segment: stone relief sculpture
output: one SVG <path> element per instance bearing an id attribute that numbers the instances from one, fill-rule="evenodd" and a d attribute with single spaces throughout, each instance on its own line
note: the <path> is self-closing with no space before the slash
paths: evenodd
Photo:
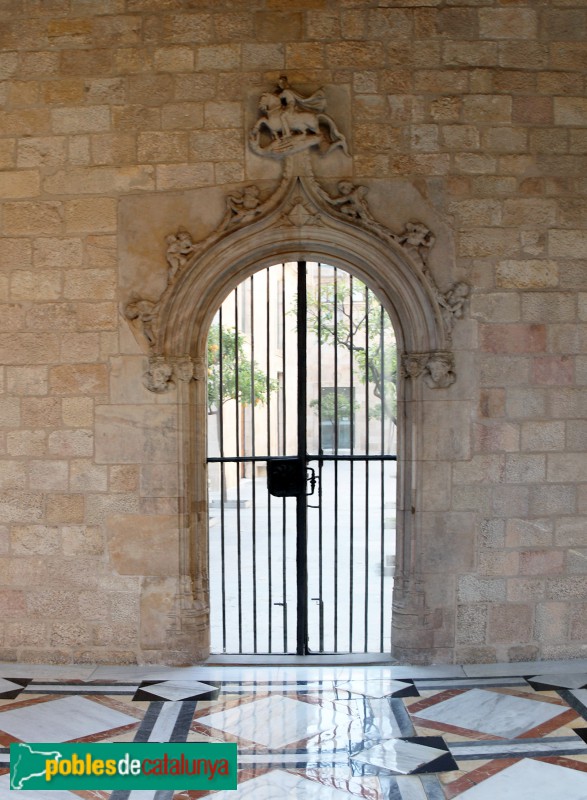
<path id="1" fill-rule="evenodd" d="M 356 220 L 360 220 L 364 222 L 375 223 L 375 221 L 371 215 L 366 198 L 368 188 L 360 185 L 354 185 L 351 181 L 343 180 L 338 183 L 338 187 L 339 194 L 336 196 L 329 195 L 320 188 L 319 190 L 322 197 L 327 201 L 330 206 L 346 216 Z"/>
<path id="2" fill-rule="evenodd" d="M 454 371 L 454 358 L 452 353 L 442 352 L 437 352 L 431 354 L 429 359 L 426 364 L 424 372 L 424 381 L 429 388 L 447 388 L 455 382 L 456 378 Z"/>
<path id="3" fill-rule="evenodd" d="M 434 245 L 436 238 L 432 232 L 422 223 L 418 222 L 407 222 L 403 231 L 397 238 L 398 243 L 410 254 L 415 261 L 421 265 L 426 274 L 428 274 L 428 256 L 430 251 Z"/>
<path id="4" fill-rule="evenodd" d="M 255 154 L 282 160 L 283 168 L 279 184 L 265 195 L 256 183 L 227 191 L 224 201 L 224 213 L 217 226 L 198 241 L 194 241 L 189 231 L 182 227 L 165 237 L 167 274 L 166 287 L 157 299 L 140 298 L 134 293 L 123 308 L 126 318 L 139 324 L 151 354 L 148 370 L 144 373 L 144 384 L 151 392 L 167 392 L 174 383 L 192 380 L 195 374 L 192 359 L 165 359 L 158 332 L 168 301 L 173 295 L 178 278 L 206 250 L 234 231 L 248 226 L 268 224 L 274 213 L 277 224 L 296 227 L 333 225 L 335 220 L 362 228 L 395 249 L 401 248 L 408 257 L 435 307 L 438 322 L 442 325 L 449 347 L 455 321 L 463 317 L 470 287 L 460 280 L 442 293 L 429 269 L 429 258 L 437 238 L 425 224 L 417 220 L 408 220 L 398 234 L 372 216 L 368 198 L 368 187 L 346 178 L 339 179 L 334 190 L 326 188 L 316 180 L 307 154 L 303 159 L 291 157 L 315 149 L 322 156 L 338 149 L 349 156 L 346 139 L 326 111 L 326 96 L 322 88 L 306 97 L 290 86 L 287 77 L 282 76 L 273 91 L 263 93 L 258 100 L 259 117 L 249 134 L 249 146 Z M 446 388 L 455 381 L 454 360 L 449 350 L 405 355 L 402 361 L 402 375 L 408 379 L 422 378 L 430 388 Z"/>
<path id="5" fill-rule="evenodd" d="M 188 231 L 180 227 L 176 234 L 171 234 L 167 236 L 165 240 L 167 245 L 166 256 L 168 267 L 168 284 L 172 283 L 180 270 L 184 267 L 187 262 L 188 258 L 193 252 L 195 248 L 191 235 Z"/>
<path id="6" fill-rule="evenodd" d="M 251 220 L 263 212 L 263 204 L 260 198 L 260 189 L 255 185 L 245 186 L 242 191 L 228 194 L 226 198 L 226 213 L 223 221 L 221 224 L 221 229 L 229 227 L 233 225 Z"/>
<path id="7" fill-rule="evenodd" d="M 326 98 L 322 88 L 306 98 L 290 87 L 287 76 L 281 76 L 274 92 L 265 92 L 259 97 L 258 108 L 260 117 L 249 134 L 250 147 L 256 154 L 280 159 L 311 148 L 317 148 L 321 155 L 325 155 L 338 147 L 348 156 L 348 147 L 345 136 L 339 131 L 333 119 L 325 113 L 326 107 Z"/>
<path id="8" fill-rule="evenodd" d="M 422 376 L 425 384 L 431 389 L 447 388 L 455 382 L 456 376 L 454 369 L 454 355 L 448 351 L 435 351 L 430 353 L 403 353 L 401 360 L 401 374 L 403 378 L 414 380 Z"/>
<path id="9" fill-rule="evenodd" d="M 149 360 L 149 366 L 143 375 L 143 384 L 148 390 L 157 393 L 163 393 L 168 391 L 173 385 L 172 379 L 173 373 L 173 366 L 160 358 L 154 358 Z"/>
<path id="10" fill-rule="evenodd" d="M 137 319 L 142 327 L 142 331 L 151 349 L 156 345 L 156 338 L 155 327 L 157 320 L 158 312 L 157 303 L 146 299 L 142 299 L 135 296 L 124 306 L 124 313 L 126 318 L 132 321 Z"/>
<path id="11" fill-rule="evenodd" d="M 445 326 L 449 334 L 451 333 L 456 319 L 462 319 L 464 315 L 464 307 L 470 292 L 470 287 L 464 282 L 457 282 L 443 295 L 438 293 L 437 297 Z"/>

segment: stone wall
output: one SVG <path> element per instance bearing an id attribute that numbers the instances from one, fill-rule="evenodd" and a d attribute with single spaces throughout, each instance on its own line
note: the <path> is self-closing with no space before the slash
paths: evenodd
<path id="1" fill-rule="evenodd" d="M 183 224 L 203 236 L 214 227 L 209 219 L 227 191 L 277 172 L 273 163 L 261 168 L 246 146 L 256 99 L 284 74 L 307 94 L 324 85 L 337 97 L 352 156 L 324 174 L 367 184 L 384 183 L 395 204 L 386 220 L 371 201 L 372 214 L 396 230 L 416 207 L 444 232 L 445 247 L 430 266 L 442 290 L 458 279 L 472 286 L 466 317 L 454 327 L 458 382 L 448 390 L 420 389 L 423 415 L 414 516 L 419 545 L 405 570 L 418 576 L 409 602 L 398 597 L 398 655 L 425 660 L 487 661 L 581 656 L 587 650 L 587 391 L 587 98 L 587 9 L 581 0 L 446 0 L 218 0 L 0 0 L 0 607 L 0 660 L 57 661 L 185 661 L 205 654 L 204 584 L 183 573 L 190 544 L 190 516 L 203 510 L 188 506 L 179 466 L 186 461 L 178 388 L 156 395 L 143 386 L 147 344 L 122 312 L 125 300 L 165 274 L 164 236 Z M 161 242 L 136 286 L 130 267 L 142 239 Z M 213 203 L 190 201 L 208 187 Z"/>

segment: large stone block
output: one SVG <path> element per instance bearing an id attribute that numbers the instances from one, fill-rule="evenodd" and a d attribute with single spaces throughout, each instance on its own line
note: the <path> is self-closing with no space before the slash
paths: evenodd
<path id="1" fill-rule="evenodd" d="M 531 639 L 534 620 L 533 606 L 529 604 L 502 603 L 490 606 L 489 611 L 487 633 L 487 640 L 492 643 L 503 642 L 513 643 L 526 642 Z"/>
<path id="2" fill-rule="evenodd" d="M 108 392 L 108 374 L 107 367 L 102 364 L 70 364 L 52 367 L 49 372 L 49 380 L 52 393 L 59 395 L 102 395 Z"/>
<path id="3" fill-rule="evenodd" d="M 22 170 L 18 171 L 4 171 L 0 172 L 0 193 L 3 198 L 15 199 L 20 198 L 35 197 L 40 194 L 40 176 L 38 171 L 34 170 Z"/>
<path id="4" fill-rule="evenodd" d="M 470 408 L 468 403 L 463 401 L 449 401 L 445 403 L 429 402 L 424 403 L 423 460 L 437 460 L 452 459 L 461 460 L 469 458 L 471 453 L 470 428 Z"/>
<path id="5" fill-rule="evenodd" d="M 110 118 L 110 108 L 106 105 L 101 106 L 95 105 L 82 108 L 56 108 L 51 111 L 53 131 L 58 134 L 66 134 L 89 133 L 104 132 L 110 130 L 111 121 Z"/>
<path id="6" fill-rule="evenodd" d="M 175 408 L 164 406 L 133 406 L 114 405 L 96 407 L 96 463 L 116 464 L 147 463 L 175 463 L 177 456 L 177 412 Z"/>
<path id="7" fill-rule="evenodd" d="M 530 40 L 536 37 L 538 20 L 536 10 L 529 8 L 512 8 L 490 9 L 484 8 L 479 10 L 479 30 L 481 38 L 492 39 L 505 39 Z"/>
<path id="8" fill-rule="evenodd" d="M 469 603 L 486 602 L 495 603 L 506 600 L 506 580 L 502 577 L 478 577 L 474 575 L 467 575 L 460 578 L 458 584 L 458 598 L 460 603 Z"/>
<path id="9" fill-rule="evenodd" d="M 179 536 L 176 517 L 116 514 L 109 517 L 106 521 L 107 548 L 111 565 L 118 574 L 125 575 L 158 576 L 177 576 L 179 569 Z"/>
<path id="10" fill-rule="evenodd" d="M 80 523 L 84 522 L 85 506 L 84 494 L 51 494 L 47 496 L 46 507 L 46 518 L 48 523 Z"/>
<path id="11" fill-rule="evenodd" d="M 61 542 L 59 528 L 40 525 L 18 525 L 13 527 L 11 538 L 11 551 L 14 556 L 37 556 L 58 555 L 61 551 Z"/>
<path id="12" fill-rule="evenodd" d="M 554 97 L 554 118 L 555 124 L 563 126 L 578 126 L 587 127 L 587 99 L 582 97 Z"/>
<path id="13" fill-rule="evenodd" d="M 65 225 L 67 233 L 82 233 L 91 232 L 95 234 L 100 232 L 105 233 L 116 231 L 117 225 L 116 213 L 117 205 L 115 199 L 106 197 L 98 198 L 85 198 L 68 201 L 65 206 Z"/>
<path id="14" fill-rule="evenodd" d="M 176 604 L 177 590 L 177 579 L 161 577 L 150 577 L 142 581 L 140 613 L 140 642 L 143 649 L 166 648 L 167 644 L 167 636 L 172 624 L 171 616 Z"/>
<path id="15" fill-rule="evenodd" d="M 51 460 L 35 461 L 30 461 L 29 474 L 30 486 L 38 490 L 47 491 L 66 491 L 69 489 L 68 466 L 68 461 Z"/>

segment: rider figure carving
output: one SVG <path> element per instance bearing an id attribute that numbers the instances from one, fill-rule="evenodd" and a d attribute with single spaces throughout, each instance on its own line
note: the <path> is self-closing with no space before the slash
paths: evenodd
<path id="1" fill-rule="evenodd" d="M 282 134 L 285 138 L 291 136 L 291 131 L 289 120 L 301 109 L 316 112 L 324 112 L 326 106 L 326 102 L 323 90 L 319 90 L 309 97 L 305 98 L 294 91 L 291 87 L 286 76 L 280 76 L 275 93 L 279 99 L 281 104 L 280 118 L 282 125 Z"/>

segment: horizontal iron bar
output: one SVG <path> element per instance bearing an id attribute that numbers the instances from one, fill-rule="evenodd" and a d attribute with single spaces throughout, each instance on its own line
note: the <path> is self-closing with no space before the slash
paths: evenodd
<path id="1" fill-rule="evenodd" d="M 359 462 L 372 461 L 376 462 L 387 461 L 397 461 L 397 455 L 388 454 L 378 455 L 368 454 L 370 455 L 324 455 L 308 454 L 304 457 L 306 461 L 348 461 Z M 281 456 L 243 456 L 227 457 L 211 457 L 207 458 L 207 463 L 240 463 L 263 462 L 284 458 Z"/>

